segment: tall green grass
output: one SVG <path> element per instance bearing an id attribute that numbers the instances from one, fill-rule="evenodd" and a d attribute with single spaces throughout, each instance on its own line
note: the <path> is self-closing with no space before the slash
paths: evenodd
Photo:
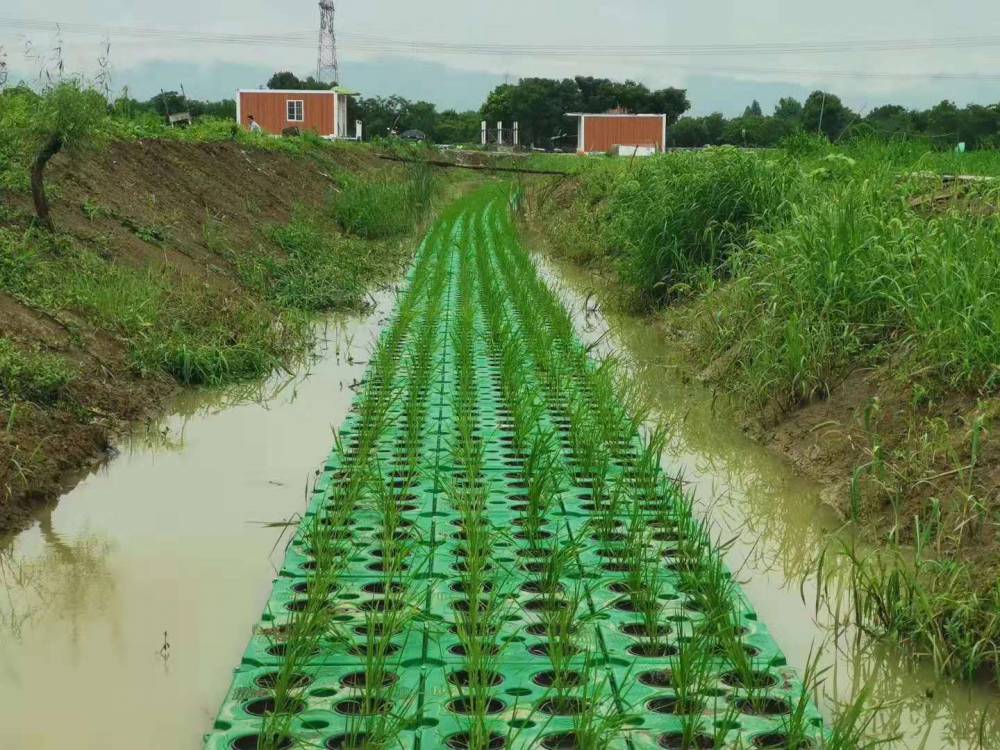
<path id="1" fill-rule="evenodd" d="M 288 223 L 266 228 L 259 243 L 234 249 L 223 245 L 222 252 L 234 265 L 242 283 L 280 308 L 312 312 L 358 308 L 362 306 L 368 291 L 373 285 L 384 281 L 399 269 L 406 256 L 400 249 L 398 241 L 381 240 L 373 241 L 343 236 L 332 221 L 322 212 L 300 208 Z"/>
<path id="2" fill-rule="evenodd" d="M 382 239 L 400 236 L 409 230 L 427 208 L 434 194 L 435 182 L 429 167 L 414 166 L 409 168 L 405 178 L 400 180 L 391 176 L 379 175 L 354 176 L 346 178 L 343 188 L 333 201 L 333 216 L 341 228 L 347 233 L 366 239 Z"/>
<path id="3" fill-rule="evenodd" d="M 860 436 L 854 479 L 844 493 L 852 519 L 896 553 L 900 543 L 913 542 L 921 547 L 915 563 L 910 551 L 877 558 L 853 557 L 853 597 L 862 627 L 911 642 L 943 671 L 967 675 L 996 668 L 1000 653 L 995 580 L 997 507 L 994 476 L 984 471 L 988 428 L 995 416 L 1000 368 L 1000 186 L 995 181 L 944 181 L 936 174 L 984 174 L 1000 178 L 1000 157 L 987 151 L 972 158 L 932 152 L 920 144 L 861 141 L 840 148 L 802 136 L 782 151 L 736 154 L 725 150 L 660 157 L 635 168 L 619 162 L 614 180 L 599 170 L 583 174 L 574 212 L 579 226 L 595 228 L 606 260 L 617 264 L 625 290 L 650 305 L 666 307 L 680 291 L 688 295 L 667 314 L 670 325 L 686 333 L 697 357 L 749 412 L 771 414 L 824 396 L 858 368 L 880 368 L 873 385 L 893 398 L 883 414 L 878 399 L 856 415 L 844 414 L 842 428 Z M 903 399 L 885 386 L 892 377 Z M 593 209 L 601 221 L 579 214 Z"/>
<path id="4" fill-rule="evenodd" d="M 785 151 L 743 152 L 726 148 L 691 154 L 673 154 L 609 171 L 605 165 L 583 173 L 580 202 L 600 217 L 581 216 L 578 223 L 600 232 L 599 242 L 617 267 L 625 290 L 645 306 L 665 305 L 680 296 L 693 301 L 699 345 L 706 360 L 724 357 L 737 387 L 757 405 L 774 399 L 786 405 L 825 391 L 847 367 L 879 360 L 891 349 L 905 350 L 908 371 L 930 374 L 955 387 L 995 387 L 1000 359 L 1000 300 L 997 296 L 1000 187 L 987 182 L 960 188 L 955 198 L 921 211 L 919 197 L 951 190 L 927 176 L 927 168 L 961 171 L 960 156 L 934 154 L 915 144 L 860 141 L 844 149 L 802 138 Z M 1000 165 L 995 156 L 983 153 L 974 165 L 983 170 Z"/>
<path id="5" fill-rule="evenodd" d="M 262 377 L 281 365 L 291 354 L 301 350 L 309 338 L 307 319 L 299 313 L 281 311 L 243 295 L 204 287 L 166 271 L 138 270 L 107 260 L 72 244 L 0 228 L 0 289 L 34 307 L 50 311 L 66 310 L 80 315 L 119 338 L 128 351 L 137 372 L 164 372 L 186 384 L 213 384 Z"/>
<path id="6" fill-rule="evenodd" d="M 649 304 L 666 301 L 712 275 L 721 273 L 730 254 L 746 244 L 755 229 L 778 224 L 785 216 L 786 198 L 795 173 L 785 159 L 767 158 L 733 149 L 721 149 L 700 154 L 683 154 L 644 162 L 619 174 L 605 205 L 605 242 L 617 256 L 622 280 L 638 293 L 640 301 Z"/>
<path id="7" fill-rule="evenodd" d="M 995 385 L 1000 354 L 1000 301 L 995 293 L 1000 282 L 1000 224 L 995 217 L 974 217 L 951 212 L 929 218 L 915 213 L 886 176 L 870 176 L 866 179 L 852 179 L 814 194 L 811 201 L 794 207 L 784 227 L 755 233 L 751 242 L 730 258 L 733 285 L 700 301 L 705 346 L 710 356 L 730 355 L 731 369 L 745 393 L 760 404 L 776 399 L 787 405 L 826 391 L 847 368 L 883 360 L 891 349 L 904 351 L 903 373 L 928 372 L 957 387 L 990 388 Z"/>

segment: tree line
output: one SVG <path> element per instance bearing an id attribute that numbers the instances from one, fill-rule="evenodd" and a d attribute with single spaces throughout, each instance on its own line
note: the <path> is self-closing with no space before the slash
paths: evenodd
<path id="1" fill-rule="evenodd" d="M 947 100 L 923 111 L 897 105 L 883 105 L 866 112 L 853 112 L 835 93 L 816 91 L 803 101 L 790 97 L 782 98 L 769 115 L 764 113 L 758 101 L 752 102 L 739 117 L 727 118 L 721 112 L 699 117 L 685 116 L 691 106 L 685 90 L 676 88 L 654 90 L 633 81 L 618 82 L 603 78 L 579 76 L 565 79 L 525 78 L 514 84 L 501 84 L 492 90 L 479 110 L 459 111 L 448 109 L 441 111 L 431 102 L 409 100 L 403 97 L 359 97 L 351 101 L 350 118 L 363 120 L 368 139 L 418 129 L 436 143 L 478 143 L 482 121 L 520 123 L 521 142 L 538 148 L 575 148 L 577 122 L 564 116 L 570 112 L 604 112 L 618 108 L 629 112 L 666 114 L 668 118 L 668 147 L 697 147 L 726 144 L 770 148 L 796 132 L 820 133 L 835 141 L 860 135 L 873 135 L 887 139 L 924 138 L 945 149 L 964 142 L 969 149 L 1000 147 L 1000 104 L 958 106 Z M 324 88 L 328 85 L 282 72 L 275 75 L 268 84 L 270 88 Z"/>
<path id="2" fill-rule="evenodd" d="M 771 113 L 765 114 L 759 102 L 753 101 L 739 117 L 728 118 L 719 113 L 696 117 L 684 115 L 691 109 L 686 90 L 674 88 L 652 90 L 638 82 L 579 76 L 565 79 L 529 78 L 495 87 L 478 110 L 438 109 L 434 103 L 397 96 L 352 97 L 349 107 L 349 118 L 362 120 L 366 139 L 385 137 L 411 130 L 422 131 L 432 142 L 458 144 L 478 143 L 483 119 L 493 128 L 498 121 L 520 123 L 521 143 L 538 148 L 572 150 L 576 144 L 576 120 L 564 116 L 570 112 L 603 112 L 618 108 L 629 112 L 666 114 L 668 118 L 667 145 L 671 147 L 697 147 L 728 144 L 752 147 L 771 147 L 797 132 L 821 133 L 835 142 L 863 134 L 889 139 L 923 138 L 946 150 L 964 142 L 968 149 L 1000 148 L 1000 104 L 959 106 L 947 100 L 923 111 L 896 105 L 883 105 L 866 112 L 853 112 L 836 94 L 817 90 L 803 101 L 790 97 L 782 98 Z M 194 117 L 236 118 L 235 100 L 205 101 L 187 97 L 183 91 L 166 91 L 144 100 L 134 99 L 126 89 L 111 105 L 113 113 L 128 117 L 157 116 L 189 111 Z M 269 89 L 324 90 L 332 86 L 311 77 L 300 78 L 287 70 L 275 73 L 266 84 Z"/>
<path id="3" fill-rule="evenodd" d="M 926 110 L 909 109 L 899 105 L 882 105 L 865 113 L 851 111 L 836 94 L 816 90 L 803 103 L 791 97 L 781 99 L 771 115 L 765 115 L 758 101 L 752 102 L 741 116 L 728 119 L 719 113 L 701 117 L 682 117 L 668 129 L 668 147 L 696 147 L 727 144 L 757 147 L 772 147 L 796 132 L 820 133 L 834 142 L 858 136 L 876 136 L 885 139 L 926 139 L 941 148 L 952 148 L 963 142 L 968 149 L 1000 148 L 1000 104 L 984 105 L 971 104 L 961 108 L 946 100 Z"/>

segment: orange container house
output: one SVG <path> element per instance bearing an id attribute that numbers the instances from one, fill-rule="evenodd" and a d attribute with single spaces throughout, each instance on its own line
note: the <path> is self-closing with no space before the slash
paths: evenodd
<path id="1" fill-rule="evenodd" d="M 250 115 L 268 134 L 280 134 L 287 128 L 295 127 L 303 131 L 310 131 L 327 138 L 349 138 L 360 137 L 360 133 L 354 128 L 349 128 L 347 107 L 349 98 L 358 93 L 338 87 L 330 90 L 294 90 L 240 89 L 237 96 L 237 120 L 244 128 L 249 127 Z"/>
<path id="2" fill-rule="evenodd" d="M 581 154 L 604 153 L 622 153 L 627 155 L 639 150 L 642 154 L 661 153 L 665 150 L 667 119 L 666 114 L 632 114 L 610 113 L 603 114 L 571 113 L 566 116 L 578 118 L 578 142 L 577 151 Z"/>

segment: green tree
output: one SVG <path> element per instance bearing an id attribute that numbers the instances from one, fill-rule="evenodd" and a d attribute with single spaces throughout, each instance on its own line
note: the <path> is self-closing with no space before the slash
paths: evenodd
<path id="1" fill-rule="evenodd" d="M 833 94 L 821 91 L 815 91 L 808 98 L 803 106 L 802 119 L 803 126 L 807 131 L 822 133 L 832 140 L 837 140 L 843 135 L 854 117 L 853 113 L 843 104 L 840 98 Z"/>
<path id="2" fill-rule="evenodd" d="M 53 157 L 62 151 L 75 152 L 91 145 L 100 138 L 100 125 L 108 115 L 107 103 L 97 91 L 85 88 L 77 81 L 65 81 L 46 90 L 39 100 L 37 109 L 24 125 L 23 140 L 30 153 L 34 154 L 30 175 L 30 183 L 37 225 L 50 232 L 54 230 L 44 183 L 45 168 Z"/>
<path id="3" fill-rule="evenodd" d="M 995 142 L 1000 130 L 1000 106 L 996 105 L 986 106 L 972 104 L 967 106 L 959 113 L 958 140 L 966 143 L 969 148 L 979 148 L 986 147 Z"/>
<path id="4" fill-rule="evenodd" d="M 792 122 L 774 117 L 767 117 L 751 115 L 731 120 L 726 123 L 722 138 L 723 143 L 753 147 L 774 147 L 795 130 L 797 126 Z"/>
<path id="5" fill-rule="evenodd" d="M 930 109 L 927 113 L 927 130 L 934 137 L 946 137 L 953 141 L 957 141 L 960 117 L 958 108 L 952 101 L 944 100 Z"/>
<path id="6" fill-rule="evenodd" d="M 690 107 L 685 90 L 669 88 L 651 92 L 644 84 L 633 81 L 616 82 L 605 78 L 579 76 L 573 79 L 525 78 L 515 85 L 507 84 L 496 87 L 489 95 L 479 114 L 494 127 L 497 121 L 508 123 L 519 120 L 523 142 L 546 147 L 575 138 L 575 125 L 564 116 L 573 111 L 600 113 L 619 107 L 633 113 L 653 113 L 666 114 L 671 125 Z"/>
<path id="7" fill-rule="evenodd" d="M 683 114 L 689 110 L 691 105 L 688 99 L 686 89 L 666 88 L 651 92 L 646 111 L 650 113 L 663 114 L 667 115 L 668 124 L 675 123 Z"/>
<path id="8" fill-rule="evenodd" d="M 721 113 L 714 113 L 705 117 L 682 117 L 667 129 L 667 145 L 673 147 L 696 147 L 718 145 L 726 142 L 727 130 L 731 125 Z"/>
<path id="9" fill-rule="evenodd" d="M 580 94 L 576 82 L 571 79 L 558 80 L 541 78 L 525 78 L 518 83 L 513 94 L 505 91 L 502 101 L 506 110 L 500 109 L 492 110 L 489 106 L 494 97 L 489 98 L 483 110 L 484 119 L 491 123 L 502 120 L 506 123 L 519 122 L 522 141 L 526 144 L 549 147 L 558 138 L 568 135 L 572 125 L 565 115 L 580 109 Z"/>
<path id="10" fill-rule="evenodd" d="M 764 116 L 759 101 L 755 99 L 745 110 L 743 117 L 746 118 L 752 118 L 754 117 L 759 118 Z"/>
<path id="11" fill-rule="evenodd" d="M 401 118 L 409 104 L 407 100 L 399 96 L 385 97 L 357 97 L 349 100 L 349 120 L 361 119 L 364 125 L 365 138 L 387 138 L 393 130 L 398 130 Z"/>
<path id="12" fill-rule="evenodd" d="M 682 117 L 667 129 L 667 145 L 671 147 L 689 148 L 703 146 L 708 142 L 708 134 L 704 118 L 690 117 Z"/>
<path id="13" fill-rule="evenodd" d="M 707 140 L 705 145 L 718 145 L 722 143 L 725 129 L 727 122 L 724 116 L 720 113 L 716 112 L 711 114 L 704 118 Z"/>
<path id="14" fill-rule="evenodd" d="M 906 108 L 900 105 L 884 105 L 875 108 L 863 119 L 864 124 L 870 126 L 875 135 L 887 139 L 899 136 L 905 136 L 913 132 L 917 129 L 913 116 Z"/>
<path id="15" fill-rule="evenodd" d="M 288 90 L 327 90 L 336 86 L 336 83 L 326 83 L 317 80 L 311 76 L 301 79 L 293 73 L 289 71 L 281 71 L 274 73 L 266 84 L 268 89 L 277 90 L 287 89 Z"/>
<path id="16" fill-rule="evenodd" d="M 803 105 L 796 99 L 792 97 L 785 97 L 780 99 L 774 110 L 774 117 L 778 119 L 795 123 L 796 125 L 801 122 L 803 110 Z"/>
<path id="17" fill-rule="evenodd" d="M 459 144 L 477 143 L 480 141 L 481 125 L 480 115 L 475 111 L 459 112 L 452 110 L 445 110 L 438 115 L 437 122 L 431 137 L 436 143 Z"/>
<path id="18" fill-rule="evenodd" d="M 438 113 L 434 104 L 426 101 L 418 101 L 416 102 L 408 102 L 403 111 L 400 130 L 418 130 L 424 133 L 433 140 L 438 120 Z"/>

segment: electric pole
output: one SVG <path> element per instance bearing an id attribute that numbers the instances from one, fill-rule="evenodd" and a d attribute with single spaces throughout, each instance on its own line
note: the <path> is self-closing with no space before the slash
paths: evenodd
<path id="1" fill-rule="evenodd" d="M 323 82 L 340 83 L 339 66 L 335 30 L 335 6 L 333 0 L 320 0 L 319 5 L 321 12 L 317 69 L 317 80 Z"/>

